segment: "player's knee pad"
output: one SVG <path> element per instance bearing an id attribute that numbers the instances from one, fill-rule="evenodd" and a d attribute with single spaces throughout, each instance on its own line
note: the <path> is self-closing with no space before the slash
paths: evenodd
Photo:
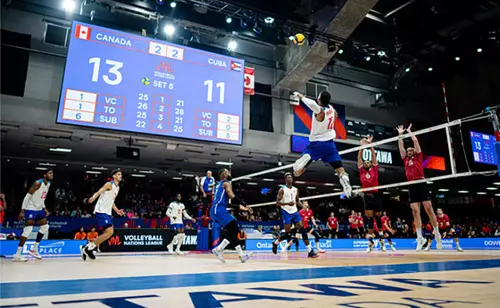
<path id="1" fill-rule="evenodd" d="M 45 225 L 40 226 L 39 231 L 39 233 L 46 234 L 48 232 L 49 228 L 49 224 L 45 224 Z"/>
<path id="2" fill-rule="evenodd" d="M 368 225 L 368 229 L 370 230 L 374 229 L 374 218 L 372 217 L 368 217 L 367 219 Z"/>
<path id="3" fill-rule="evenodd" d="M 299 230 L 300 234 L 301 233 L 303 241 L 304 240 L 308 240 L 308 235 L 307 230 L 303 227 L 302 226 Z"/>
<path id="4" fill-rule="evenodd" d="M 224 229 L 231 234 L 238 234 L 240 232 L 240 228 L 238 227 L 238 223 L 234 220 L 229 223 L 228 223 Z"/>
<path id="5" fill-rule="evenodd" d="M 343 166 L 342 161 L 336 161 L 334 162 L 330 162 L 329 164 L 335 169 L 343 168 Z"/>
<path id="6" fill-rule="evenodd" d="M 25 226 L 22 233 L 22 237 L 28 238 L 31 233 L 33 229 L 33 226 L 31 225 L 27 226 Z"/>

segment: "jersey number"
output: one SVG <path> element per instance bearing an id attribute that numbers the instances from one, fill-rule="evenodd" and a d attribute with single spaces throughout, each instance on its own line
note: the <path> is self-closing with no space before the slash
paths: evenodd
<path id="1" fill-rule="evenodd" d="M 46 199 L 47 192 L 43 191 L 45 192 L 42 192 L 41 200 L 42 198 L 43 200 Z"/>
<path id="2" fill-rule="evenodd" d="M 329 130 L 333 130 L 334 128 L 334 117 L 330 117 L 329 120 L 328 124 L 328 128 Z"/>

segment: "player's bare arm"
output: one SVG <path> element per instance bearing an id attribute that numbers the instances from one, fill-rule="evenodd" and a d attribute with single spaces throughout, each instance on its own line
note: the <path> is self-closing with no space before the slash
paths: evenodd
<path id="1" fill-rule="evenodd" d="M 358 169 L 363 167 L 363 161 L 362 154 L 363 150 L 359 150 L 358 152 L 358 156 L 357 163 Z M 366 138 L 362 138 L 361 141 L 361 145 L 363 145 L 367 144 L 367 140 Z"/>
<path id="2" fill-rule="evenodd" d="M 295 203 L 301 207 L 302 208 L 304 208 L 304 204 L 300 201 L 299 192 L 299 190 L 297 190 L 296 198 L 295 199 Z M 290 205 L 293 205 L 293 201 L 292 204 Z"/>
<path id="3" fill-rule="evenodd" d="M 370 147 L 370 149 L 372 160 L 372 165 L 374 166 L 378 165 L 378 162 L 376 153 L 374 147 Z M 371 144 L 373 140 L 373 136 L 368 136 L 367 139 L 367 143 L 370 144 Z"/>
<path id="4" fill-rule="evenodd" d="M 31 198 L 31 194 L 32 195 L 41 187 L 41 183 L 37 181 L 35 181 L 30 188 L 29 188 L 27 197 Z M 20 220 L 24 220 L 24 209 L 27 204 L 28 200 L 26 197 L 25 198 L 23 201 L 22 207 L 20 212 L 19 217 Z"/>
<path id="5" fill-rule="evenodd" d="M 401 157 L 404 159 L 406 156 L 406 151 L 404 147 L 404 142 L 402 137 L 400 137 L 398 141 L 398 145 Z M 404 128 L 402 125 L 398 125 L 396 129 L 397 130 L 399 135 L 402 136 L 406 130 Z"/>
<path id="6" fill-rule="evenodd" d="M 111 190 L 112 188 L 112 184 L 109 182 L 108 182 L 104 184 L 99 191 L 94 194 L 89 200 L 89 203 L 93 203 L 101 194 L 108 190 Z"/>
<path id="7" fill-rule="evenodd" d="M 224 188 L 226 193 L 230 199 L 233 199 L 235 196 L 234 192 L 232 190 L 232 185 L 228 182 L 224 182 L 223 187 Z"/>
<path id="8" fill-rule="evenodd" d="M 118 215 L 122 216 L 124 215 L 124 211 L 120 209 L 119 210 L 115 204 L 114 203 L 112 207 L 113 209 Z"/>
<path id="9" fill-rule="evenodd" d="M 407 129 L 407 131 L 411 136 L 411 138 L 413 142 L 416 153 L 421 153 L 421 148 L 419 142 L 417 138 L 412 132 L 411 129 L 412 125 L 411 123 Z"/>

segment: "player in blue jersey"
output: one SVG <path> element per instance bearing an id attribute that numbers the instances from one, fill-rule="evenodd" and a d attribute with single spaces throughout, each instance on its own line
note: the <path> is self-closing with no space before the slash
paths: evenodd
<path id="1" fill-rule="evenodd" d="M 25 243 L 32 231 L 35 223 L 40 226 L 35 243 L 28 253 L 35 258 L 41 260 L 42 258 L 38 251 L 39 245 L 44 235 L 48 233 L 49 227 L 46 218 L 49 214 L 45 207 L 45 200 L 47 196 L 53 176 L 53 170 L 47 170 L 44 175 L 44 179 L 36 180 L 30 188 L 23 201 L 21 211 L 18 218 L 25 221 L 25 226 L 22 235 L 21 235 L 17 251 L 13 258 L 13 262 L 24 262 L 28 260 L 21 254 Z"/>
<path id="2" fill-rule="evenodd" d="M 231 199 L 237 198 L 233 192 L 230 181 L 231 177 L 229 170 L 225 169 L 221 169 L 218 173 L 220 181 L 215 188 L 215 194 L 212 206 L 210 210 L 210 217 L 222 227 L 226 232 L 226 236 L 219 246 L 213 249 L 212 252 L 221 262 L 225 263 L 225 260 L 223 256 L 224 250 L 230 242 L 236 244 L 235 248 L 239 255 L 240 261 L 243 263 L 247 261 L 250 257 L 250 255 L 243 251 L 238 239 L 238 235 L 240 232 L 239 227 L 235 218 L 228 210 L 227 207 L 232 205 L 228 202 Z M 251 208 L 247 207 L 243 205 L 239 205 L 239 210 L 252 212 Z"/>

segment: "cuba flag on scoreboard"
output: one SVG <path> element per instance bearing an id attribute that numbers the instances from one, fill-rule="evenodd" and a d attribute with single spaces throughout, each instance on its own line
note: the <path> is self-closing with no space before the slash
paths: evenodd
<path id="1" fill-rule="evenodd" d="M 309 135 L 311 131 L 312 117 L 312 112 L 304 103 L 300 102 L 300 104 L 294 106 L 294 133 L 297 134 Z M 347 132 L 345 126 L 345 106 L 338 104 L 332 104 L 338 115 L 334 123 L 334 128 L 336 135 L 336 139 L 347 139 Z"/>
<path id="2" fill-rule="evenodd" d="M 231 70 L 239 72 L 243 71 L 242 70 L 242 64 L 238 62 L 232 61 L 231 60 L 231 64 L 230 66 Z"/>

